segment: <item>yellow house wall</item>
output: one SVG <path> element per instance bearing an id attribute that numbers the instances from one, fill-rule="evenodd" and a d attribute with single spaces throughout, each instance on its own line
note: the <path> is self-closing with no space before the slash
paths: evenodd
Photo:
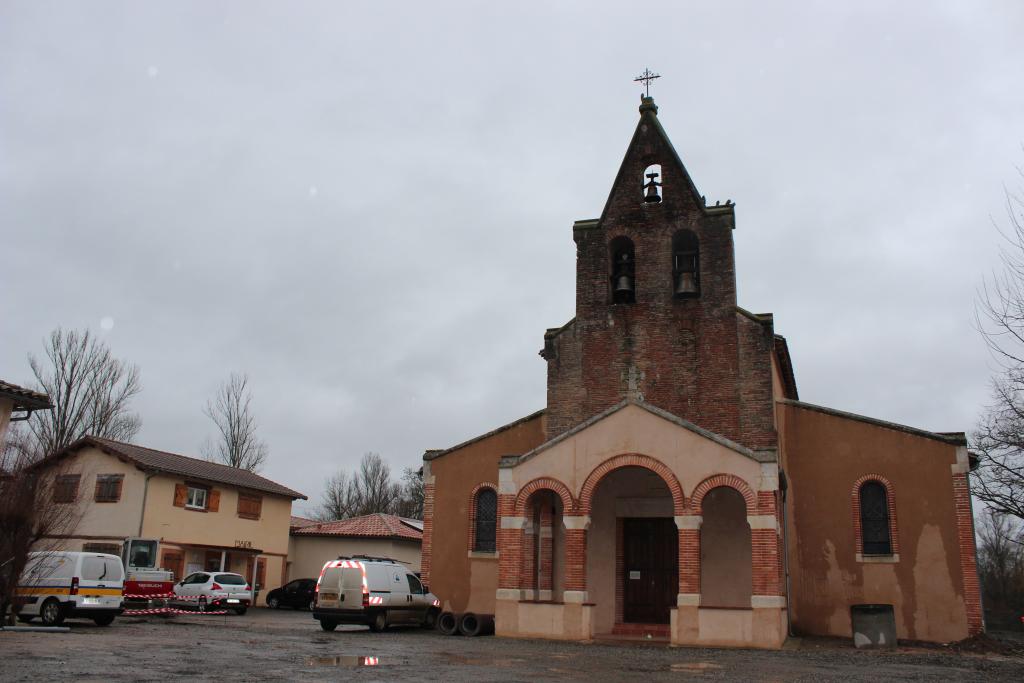
<path id="1" fill-rule="evenodd" d="M 341 556 L 362 555 L 391 558 L 401 562 L 415 573 L 420 570 L 421 554 L 420 543 L 412 541 L 399 541 L 387 539 L 326 537 L 308 536 L 291 536 L 289 544 L 289 579 L 304 578 L 317 578 L 324 564 Z"/>
<path id="2" fill-rule="evenodd" d="M 248 492 L 263 496 L 260 520 L 243 519 L 237 515 L 238 490 L 224 485 L 212 484 L 213 489 L 220 491 L 220 500 L 217 512 L 205 512 L 173 506 L 175 485 L 185 483 L 185 478 L 159 473 L 151 478 L 146 499 L 142 536 L 157 538 L 165 545 L 209 545 L 232 548 L 242 541 L 262 551 L 266 566 L 266 578 L 260 592 L 272 590 L 283 583 L 288 548 L 289 528 L 292 501 L 285 497 L 258 492 Z M 240 570 L 232 564 L 232 571 Z"/>
<path id="3" fill-rule="evenodd" d="M 83 543 L 91 542 L 102 542 L 101 537 L 120 540 L 133 536 L 138 536 L 145 479 L 145 474 L 132 465 L 90 446 L 71 455 L 55 470 L 53 474 L 77 474 L 81 476 L 77 503 L 81 516 L 71 535 L 81 537 L 71 550 L 80 550 Z M 97 475 L 120 474 L 124 476 L 120 500 L 112 503 L 101 503 L 94 500 Z"/>

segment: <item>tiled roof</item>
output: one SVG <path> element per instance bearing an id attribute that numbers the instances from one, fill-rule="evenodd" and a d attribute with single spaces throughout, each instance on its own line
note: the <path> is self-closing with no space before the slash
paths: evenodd
<path id="1" fill-rule="evenodd" d="M 422 541 L 422 530 L 415 527 L 398 516 L 381 513 L 374 513 L 369 515 L 341 520 L 318 523 L 292 530 L 292 536 L 325 536 L 348 537 L 388 538 L 396 538 L 417 541 Z"/>
<path id="2" fill-rule="evenodd" d="M 51 408 L 49 398 L 46 394 L 25 388 L 0 380 L 0 398 L 8 398 L 15 401 L 15 410 L 33 410 Z"/>
<path id="3" fill-rule="evenodd" d="M 246 470 L 204 460 L 147 448 L 135 445 L 87 435 L 46 460 L 60 458 L 83 447 L 94 446 L 106 452 L 130 461 L 141 469 L 168 473 L 214 483 L 218 483 L 288 497 L 292 499 L 307 499 L 305 495 Z"/>
<path id="4" fill-rule="evenodd" d="M 317 521 L 312 519 L 306 518 L 299 516 L 292 515 L 290 518 L 290 529 L 294 529 L 316 524 L 318 523 Z"/>

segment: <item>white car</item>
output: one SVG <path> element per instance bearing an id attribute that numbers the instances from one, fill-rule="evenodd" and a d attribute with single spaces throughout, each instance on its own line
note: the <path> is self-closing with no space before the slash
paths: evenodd
<path id="1" fill-rule="evenodd" d="M 253 593 L 245 577 L 236 573 L 224 572 L 197 572 L 187 576 L 174 586 L 174 602 L 180 605 L 186 605 L 201 611 L 226 609 L 231 610 L 240 615 L 245 613 L 253 600 Z"/>

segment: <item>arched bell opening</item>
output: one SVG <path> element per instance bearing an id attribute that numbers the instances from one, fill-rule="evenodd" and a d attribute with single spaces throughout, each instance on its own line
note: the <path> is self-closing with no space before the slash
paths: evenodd
<path id="1" fill-rule="evenodd" d="M 587 547 L 587 591 L 589 596 L 608 596 L 594 601 L 593 623 L 594 633 L 610 633 L 623 624 L 669 624 L 671 608 L 676 607 L 678 588 L 678 533 L 674 518 L 674 502 L 669 486 L 657 473 L 644 467 L 628 466 L 609 471 L 597 484 L 591 500 Z"/>
<path id="2" fill-rule="evenodd" d="M 609 246 L 609 254 L 611 266 L 610 280 L 611 288 L 611 301 L 615 304 L 623 304 L 634 303 L 636 299 L 635 292 L 636 286 L 635 250 L 632 240 L 624 236 L 620 236 L 613 239 Z"/>
<path id="3" fill-rule="evenodd" d="M 643 200 L 644 204 L 657 204 L 661 202 L 663 198 L 662 193 L 663 187 L 660 164 L 653 164 L 644 169 L 642 181 L 643 193 Z"/>
<path id="4" fill-rule="evenodd" d="M 742 494 L 732 487 L 720 486 L 707 491 L 702 500 L 702 522 L 700 528 L 700 603 L 702 607 L 750 608 L 752 591 L 752 534 L 747 518 L 746 502 Z"/>
<path id="5" fill-rule="evenodd" d="M 672 281 L 673 295 L 677 298 L 694 298 L 700 296 L 700 260 L 699 239 L 694 233 L 688 230 L 680 230 L 673 235 L 672 246 L 673 258 Z"/>

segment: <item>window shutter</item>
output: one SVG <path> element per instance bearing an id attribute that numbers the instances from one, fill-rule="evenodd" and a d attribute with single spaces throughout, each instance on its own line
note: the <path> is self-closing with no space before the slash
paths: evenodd
<path id="1" fill-rule="evenodd" d="M 213 489 L 208 492 L 207 506 L 207 510 L 211 512 L 216 512 L 219 510 L 220 490 Z"/>
<path id="2" fill-rule="evenodd" d="M 237 504 L 237 514 L 240 518 L 256 520 L 260 519 L 262 503 L 262 497 L 248 494 L 239 493 Z"/>
<path id="3" fill-rule="evenodd" d="M 184 507 L 186 503 L 188 490 L 187 486 L 183 484 L 175 484 L 174 500 L 173 503 L 175 507 Z"/>

